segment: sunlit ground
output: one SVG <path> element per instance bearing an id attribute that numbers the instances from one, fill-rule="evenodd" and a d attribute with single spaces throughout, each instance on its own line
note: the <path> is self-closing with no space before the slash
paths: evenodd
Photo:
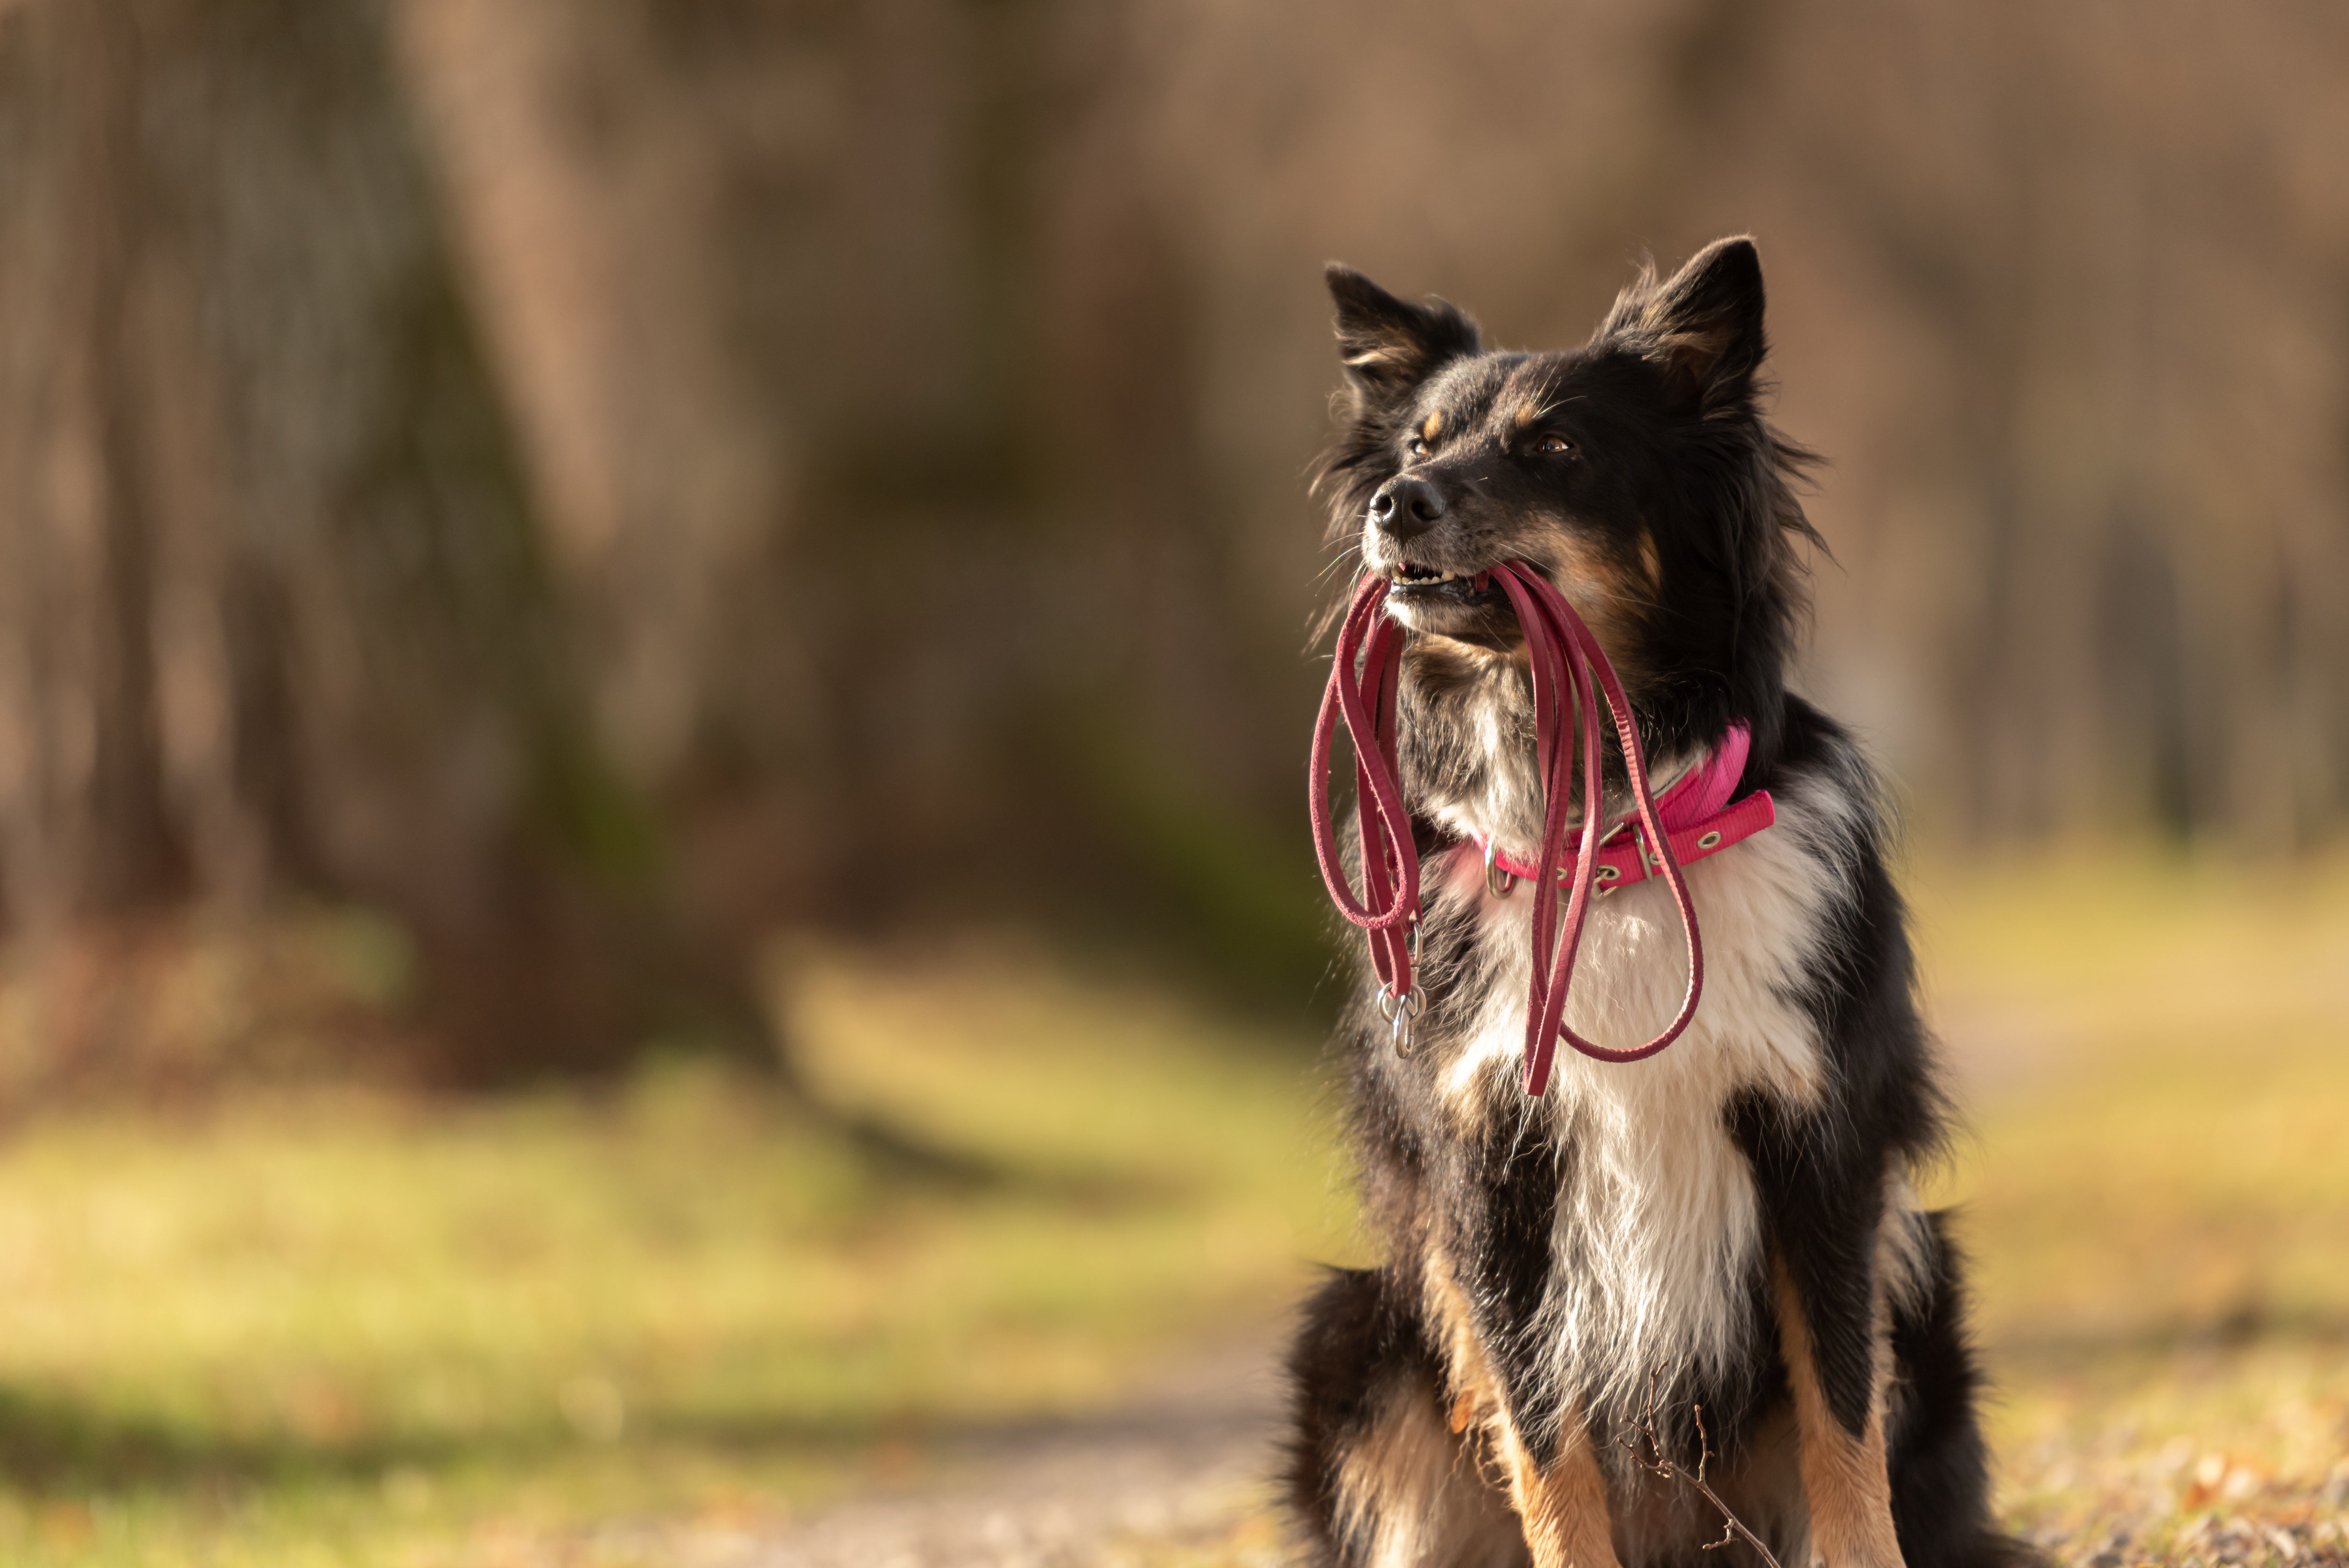
<path id="1" fill-rule="evenodd" d="M 1976 1111 L 1975 1127 L 1936 1192 L 1966 1207 L 1983 1338 L 2004 1398 L 1991 1417 L 2011 1518 L 2054 1535 L 2076 1559 L 2282 1561 L 2316 1542 L 2349 1553 L 2349 873 L 2342 863 L 2290 872 L 2081 861 L 1965 875 L 1946 865 L 1916 875 L 1934 1000 Z"/>
<path id="2" fill-rule="evenodd" d="M 1359 1251 L 1309 1044 L 1222 1019 L 1143 982 L 1082 975 L 1013 944 L 911 957 L 795 950 L 793 1022 L 830 1089 L 988 1168 L 968 1183 L 884 1171 L 756 1086 L 702 1067 L 668 1067 L 604 1099 L 567 1096 L 450 1109 L 357 1093 L 244 1099 L 201 1116 L 34 1121 L 0 1148 L 0 1563 L 482 1563 L 608 1560 L 579 1545 L 611 1520 L 669 1521 L 673 1541 L 744 1541 L 860 1484 L 923 1475 L 932 1439 L 1010 1418 L 1100 1407 L 1155 1361 L 1203 1340 L 1264 1333 L 1317 1260 Z M 1973 1119 L 1936 1192 L 1967 1207 L 1983 1336 L 2003 1393 L 1992 1417 L 2009 1517 L 2078 1561 L 2273 1560 L 2341 1540 L 2349 1489 L 2349 869 L 2209 871 L 2104 858 L 2002 872 L 1929 863 L 1915 874 L 1933 992 Z M 1263 1562 L 1272 1526 L 1257 1516 L 1222 1544 L 1141 1561 Z"/>

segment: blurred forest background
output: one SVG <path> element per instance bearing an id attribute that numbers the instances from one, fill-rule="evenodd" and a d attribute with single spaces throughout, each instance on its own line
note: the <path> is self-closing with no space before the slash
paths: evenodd
<path id="1" fill-rule="evenodd" d="M 0 873 L 16 966 L 5 1027 L 10 1099 L 270 1051 L 269 1016 L 409 996 L 385 1048 L 446 1082 L 607 1068 L 651 1039 L 757 1037 L 750 963 L 767 932 L 1006 915 L 1185 943 L 1209 974 L 1295 1001 L 1320 966 L 1319 902 L 1299 832 L 1298 763 L 1319 673 L 1299 650 L 1325 578 L 1302 474 L 1326 432 L 1325 257 L 1468 304 L 1503 343 L 1578 342 L 1642 251 L 1669 262 L 1723 232 L 1762 240 L 1788 429 L 1829 454 L 1810 687 L 1868 730 L 1937 841 L 2158 834 L 2277 852 L 2335 833 L 2349 804 L 2349 34 L 2339 6 L 1733 4 L 1479 4 L 1388 18 L 1349 1 L 1143 0 L 6 0 L 0 16 Z M 302 962 L 239 937 L 289 909 L 339 912 L 302 939 L 342 954 L 340 990 L 293 984 Z"/>

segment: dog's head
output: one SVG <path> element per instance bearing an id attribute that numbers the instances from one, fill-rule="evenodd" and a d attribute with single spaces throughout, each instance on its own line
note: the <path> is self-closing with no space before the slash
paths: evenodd
<path id="1" fill-rule="evenodd" d="M 1472 320 L 1446 303 L 1409 304 L 1342 265 L 1328 269 L 1349 392 L 1344 430 L 1321 466 L 1337 541 L 1358 545 L 1362 569 L 1391 578 L 1390 614 L 1413 631 L 1422 655 L 1512 655 L 1522 645 L 1515 617 L 1498 586 L 1475 587 L 1475 574 L 1506 561 L 1526 561 L 1547 572 L 1602 642 L 1656 742 L 1704 744 L 1738 718 L 1754 727 L 1757 753 L 1774 750 L 1783 674 L 1802 591 L 1794 536 L 1811 536 L 1791 484 L 1809 458 L 1766 426 L 1755 405 L 1764 352 L 1763 279 L 1753 242 L 1738 237 L 1712 244 L 1667 282 L 1643 273 L 1582 348 L 1548 354 L 1487 351 Z"/>

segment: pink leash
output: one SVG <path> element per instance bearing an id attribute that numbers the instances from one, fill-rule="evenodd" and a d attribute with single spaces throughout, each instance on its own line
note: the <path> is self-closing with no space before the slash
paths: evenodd
<path id="1" fill-rule="evenodd" d="M 1529 1097 L 1544 1094 L 1557 1038 L 1599 1060 L 1627 1063 L 1656 1054 L 1677 1039 L 1692 1017 L 1702 990 L 1702 962 L 1698 926 L 1679 862 L 1722 848 L 1769 825 L 1774 814 L 1764 792 L 1667 832 L 1652 794 L 1630 703 L 1596 638 L 1547 577 L 1525 563 L 1510 562 L 1492 572 L 1516 609 L 1528 645 L 1537 728 L 1537 755 L 1547 787 L 1543 841 L 1530 867 L 1487 850 L 1488 861 L 1547 891 L 1571 878 L 1562 925 L 1555 897 L 1537 896 L 1533 914 L 1532 984 L 1528 1005 L 1523 1088 Z M 1383 1012 L 1394 1022 L 1398 1047 L 1407 1051 L 1411 1022 L 1426 1005 L 1413 980 L 1421 872 L 1399 781 L 1394 719 L 1402 647 L 1401 629 L 1381 612 L 1390 583 L 1376 576 L 1364 578 L 1346 614 L 1311 743 L 1309 810 L 1318 860 L 1332 897 L 1344 917 L 1367 932 Z M 1619 877 L 1621 858 L 1602 854 L 1599 694 L 1604 696 L 1623 753 L 1645 844 L 1631 848 L 1642 879 L 1652 864 L 1670 885 L 1683 924 L 1689 960 L 1688 986 L 1679 1013 L 1662 1033 L 1640 1047 L 1617 1051 L 1585 1039 L 1564 1024 L 1563 1014 L 1584 921 L 1604 861 Z M 1355 748 L 1364 896 L 1355 899 L 1340 863 L 1327 787 L 1335 720 L 1342 714 Z M 1559 740 L 1570 721 L 1578 732 L 1584 803 L 1578 847 L 1566 843 L 1576 755 Z M 1719 769 L 1711 769 L 1692 802 L 1715 808 Z"/>
<path id="2" fill-rule="evenodd" d="M 1366 931 L 1373 965 L 1381 985 L 1381 1004 L 1398 1022 L 1399 1041 L 1409 1026 L 1403 1013 L 1419 997 L 1412 975 L 1419 906 L 1419 864 L 1399 781 L 1395 726 L 1402 629 L 1381 611 L 1389 585 L 1384 578 L 1366 576 L 1350 603 L 1339 634 L 1331 678 L 1318 714 L 1311 744 L 1309 811 L 1318 859 L 1330 892 L 1345 919 Z M 1342 872 L 1327 789 L 1335 718 L 1341 710 L 1354 747 L 1364 898 L 1357 902 Z"/>

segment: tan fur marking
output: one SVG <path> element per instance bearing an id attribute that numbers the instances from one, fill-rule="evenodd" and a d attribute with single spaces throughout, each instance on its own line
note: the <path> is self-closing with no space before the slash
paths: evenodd
<path id="1" fill-rule="evenodd" d="M 1552 576 L 1571 604 L 1596 634 L 1630 693 L 1637 701 L 1643 681 L 1633 637 L 1644 606 L 1653 600 L 1653 587 L 1641 574 L 1577 530 L 1553 523 L 1544 531 L 1546 549 L 1533 553 L 1556 562 Z"/>
<path id="2" fill-rule="evenodd" d="M 1340 1530 L 1356 1543 L 1367 1568 L 1473 1568 L 1494 1562 L 1509 1550 L 1516 1530 L 1499 1494 L 1468 1460 L 1461 1439 L 1444 1430 L 1435 1391 L 1423 1381 L 1397 1389 L 1366 1439 L 1341 1460 L 1336 1474 Z"/>
<path id="3" fill-rule="evenodd" d="M 1605 1480 L 1578 1418 L 1569 1418 L 1565 1426 L 1570 1434 L 1565 1450 L 1547 1470 L 1536 1469 L 1512 1428 L 1503 1426 L 1497 1443 L 1508 1478 L 1511 1501 L 1519 1514 L 1535 1568 L 1620 1568 L 1612 1542 Z"/>
<path id="4" fill-rule="evenodd" d="M 1408 643 L 1402 655 L 1412 679 L 1420 691 L 1454 696 L 1504 676 L 1514 659 L 1510 654 L 1443 637 L 1417 637 Z"/>
<path id="5" fill-rule="evenodd" d="M 1821 1389 L 1797 1293 L 1783 1264 L 1775 1269 L 1783 1350 L 1793 1388 L 1800 1442 L 1800 1470 L 1808 1507 L 1814 1549 L 1829 1568 L 1905 1568 L 1891 1519 L 1884 1428 L 1885 1387 L 1889 1368 L 1889 1338 L 1880 1300 L 1876 1328 L 1876 1384 L 1864 1432 L 1855 1439 L 1834 1417 Z"/>
<path id="6" fill-rule="evenodd" d="M 1422 439 L 1432 443 L 1437 438 L 1444 427 L 1444 421 L 1443 414 L 1439 411 L 1429 414 L 1421 428 Z"/>
<path id="7" fill-rule="evenodd" d="M 1535 1466 L 1508 1415 L 1497 1382 L 1475 1336 L 1466 1301 L 1439 1249 L 1431 1249 L 1427 1286 L 1429 1306 L 1446 1350 L 1455 1395 L 1451 1414 L 1452 1429 L 1458 1433 L 1476 1425 L 1497 1460 L 1536 1568 L 1620 1568 L 1613 1549 L 1606 1485 L 1578 1413 L 1568 1413 L 1562 1422 L 1566 1449 L 1546 1470 Z"/>
<path id="8" fill-rule="evenodd" d="M 1654 346 L 1680 374 L 1700 381 L 1730 346 L 1732 332 L 1726 325 L 1707 323 L 1688 325 L 1673 330 L 1671 311 L 1664 297 L 1651 300 L 1642 312 L 1642 325 L 1651 335 Z"/>
<path id="9" fill-rule="evenodd" d="M 1437 1329 L 1454 1397 L 1454 1432 L 1496 1418 L 1502 1408 L 1498 1382 L 1484 1356 L 1464 1295 L 1461 1292 L 1448 1259 L 1440 1247 L 1429 1248 L 1424 1288 L 1429 1316 Z M 1469 1412 L 1466 1421 L 1457 1420 L 1464 1407 Z"/>
<path id="10" fill-rule="evenodd" d="M 1657 343 L 1668 354 L 1677 358 L 1691 358 L 1701 366 L 1708 366 L 1726 350 L 1731 340 L 1731 334 L 1725 329 L 1697 329 L 1659 333 Z"/>
<path id="11" fill-rule="evenodd" d="M 1529 401 L 1519 405 L 1513 417 L 1514 422 L 1520 429 L 1532 426 L 1539 418 L 1543 409 L 1537 404 Z"/>

